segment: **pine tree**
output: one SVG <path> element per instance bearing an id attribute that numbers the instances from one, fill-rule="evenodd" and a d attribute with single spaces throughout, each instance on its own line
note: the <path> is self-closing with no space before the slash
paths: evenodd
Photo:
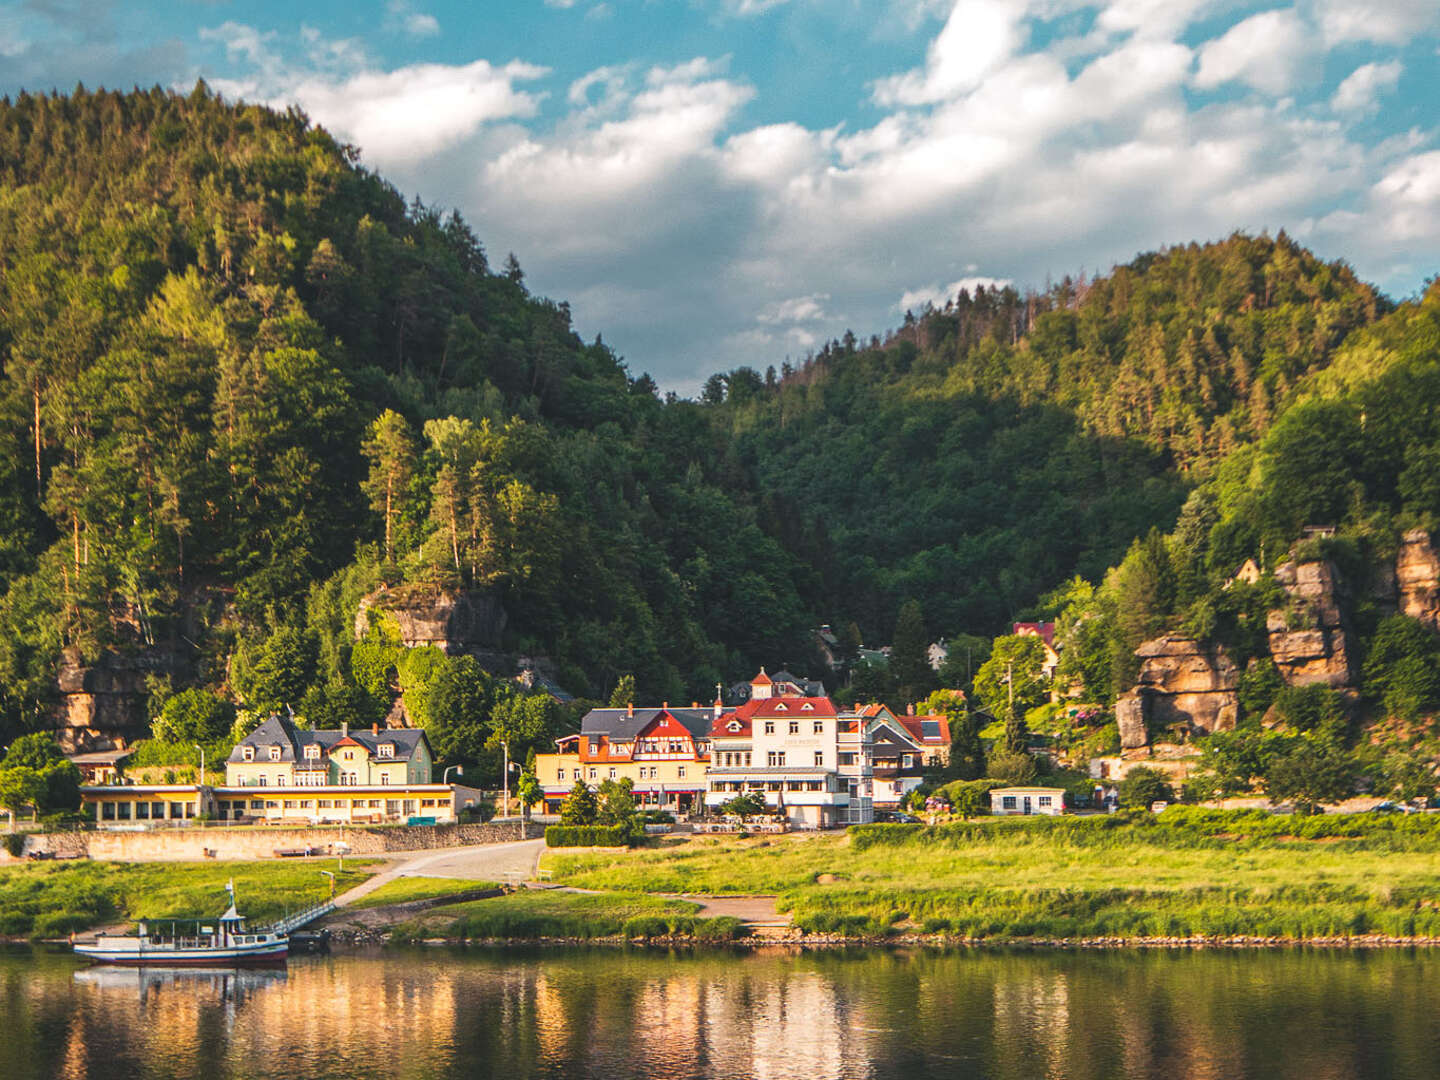
<path id="1" fill-rule="evenodd" d="M 396 519 L 408 509 L 410 484 L 414 474 L 416 454 L 412 433 L 404 418 L 388 408 L 371 425 L 368 439 L 362 444 L 362 451 L 370 463 L 369 475 L 363 486 L 374 510 L 383 516 L 385 535 L 385 556 L 388 563 L 394 560 L 394 536 Z"/>

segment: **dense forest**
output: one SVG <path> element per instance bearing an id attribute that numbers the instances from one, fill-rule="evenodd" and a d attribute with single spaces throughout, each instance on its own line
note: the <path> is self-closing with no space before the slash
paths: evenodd
<path id="1" fill-rule="evenodd" d="M 216 739 L 265 710 L 290 707 L 316 723 L 380 721 L 402 690 L 411 722 L 433 724 L 450 760 L 478 760 L 501 731 L 532 745 L 569 719 L 466 658 L 403 648 L 382 609 L 355 640 L 361 598 L 482 591 L 504 606 L 503 652 L 548 658 L 559 683 L 580 697 L 607 698 L 627 675 L 643 699 L 691 700 L 769 663 L 819 671 L 809 628 L 854 624 L 867 645 L 888 641 L 908 600 L 914 636 L 995 635 L 1013 618 L 1100 603 L 1139 537 L 1189 550 L 1141 623 L 1217 619 L 1212 581 L 1238 557 L 1283 550 L 1317 514 L 1376 539 L 1435 513 L 1437 442 L 1413 379 L 1434 379 L 1436 298 L 1396 308 L 1342 264 L 1324 264 L 1283 234 L 1164 249 L 1099 277 L 1028 292 L 977 288 L 865 342 L 848 333 L 796 366 L 717 373 L 696 402 L 662 395 L 603 342 L 579 339 L 566 304 L 531 295 L 514 254 L 498 265 L 460 216 L 406 200 L 303 114 L 227 104 L 200 84 L 188 97 L 163 91 L 30 96 L 0 102 L 0 738 L 46 726 L 58 703 L 57 672 L 117 654 L 156 656 L 149 713 L 176 738 Z M 1135 620 L 1119 631 L 1070 611 L 1104 641 L 1086 654 L 1097 693 L 1119 682 Z M 481 716 L 473 731 L 443 718 Z"/>

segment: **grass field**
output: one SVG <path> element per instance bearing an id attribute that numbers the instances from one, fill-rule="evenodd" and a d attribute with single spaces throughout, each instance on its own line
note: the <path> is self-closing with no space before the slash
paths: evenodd
<path id="1" fill-rule="evenodd" d="M 611 937 L 646 938 L 680 934 L 713 941 L 730 940 L 739 935 L 739 922 L 730 918 L 696 919 L 697 904 L 645 895 L 640 892 L 587 894 L 545 890 L 528 890 L 499 897 L 436 908 L 420 918 L 394 928 L 392 939 L 402 942 L 438 937 L 460 940 L 498 939 L 527 940 L 564 938 L 585 940 Z"/>
<path id="2" fill-rule="evenodd" d="M 1303 820 L 1210 811 L 1166 811 L 1174 817 L 1123 819 L 1000 820 L 939 829 L 897 826 L 868 827 L 845 835 L 790 835 L 765 839 L 689 838 L 624 853 L 546 854 L 556 880 L 587 888 L 649 892 L 720 894 L 775 893 L 800 930 L 874 937 L 901 930 L 993 939 L 1017 938 L 1254 936 L 1308 939 L 1378 934 L 1400 937 L 1440 937 L 1440 819 L 1392 822 L 1373 818 L 1315 824 Z"/>
<path id="3" fill-rule="evenodd" d="M 57 936 L 99 925 L 145 918 L 194 918 L 219 915 L 226 907 L 225 883 L 234 879 L 239 912 L 261 924 L 329 897 L 330 881 L 319 871 L 337 872 L 335 859 L 315 859 L 302 862 L 224 863 L 116 863 L 108 862 L 36 863 L 0 867 L 0 935 Z M 343 891 L 367 879 L 373 871 L 365 860 L 349 859 L 337 877 L 337 891 Z"/>
<path id="4" fill-rule="evenodd" d="M 480 889 L 497 887 L 494 883 L 446 878 L 412 877 L 399 877 L 383 885 L 348 906 L 348 910 L 358 910 L 439 898 Z"/>

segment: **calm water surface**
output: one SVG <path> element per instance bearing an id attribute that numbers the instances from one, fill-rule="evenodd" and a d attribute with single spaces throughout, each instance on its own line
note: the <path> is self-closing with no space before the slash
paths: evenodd
<path id="1" fill-rule="evenodd" d="M 22 952 L 0 955 L 0 1079 L 40 1078 L 507 1078 L 924 1078 L 1252 1078 L 1311 1080 L 1440 1076 L 1440 952 L 1176 952 L 1112 953 L 871 951 L 761 954 L 600 949 L 591 951 L 411 952 L 296 959 L 285 972 L 216 974 L 90 969 L 66 955 Z"/>

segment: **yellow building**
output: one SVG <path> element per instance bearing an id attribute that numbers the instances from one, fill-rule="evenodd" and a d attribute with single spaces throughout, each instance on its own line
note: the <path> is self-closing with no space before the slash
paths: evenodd
<path id="1" fill-rule="evenodd" d="M 226 762 L 226 788 L 375 787 L 428 784 L 432 781 L 432 755 L 423 729 L 373 729 L 352 734 L 347 728 L 311 731 L 296 727 L 290 720 L 272 716 L 237 744 Z"/>

